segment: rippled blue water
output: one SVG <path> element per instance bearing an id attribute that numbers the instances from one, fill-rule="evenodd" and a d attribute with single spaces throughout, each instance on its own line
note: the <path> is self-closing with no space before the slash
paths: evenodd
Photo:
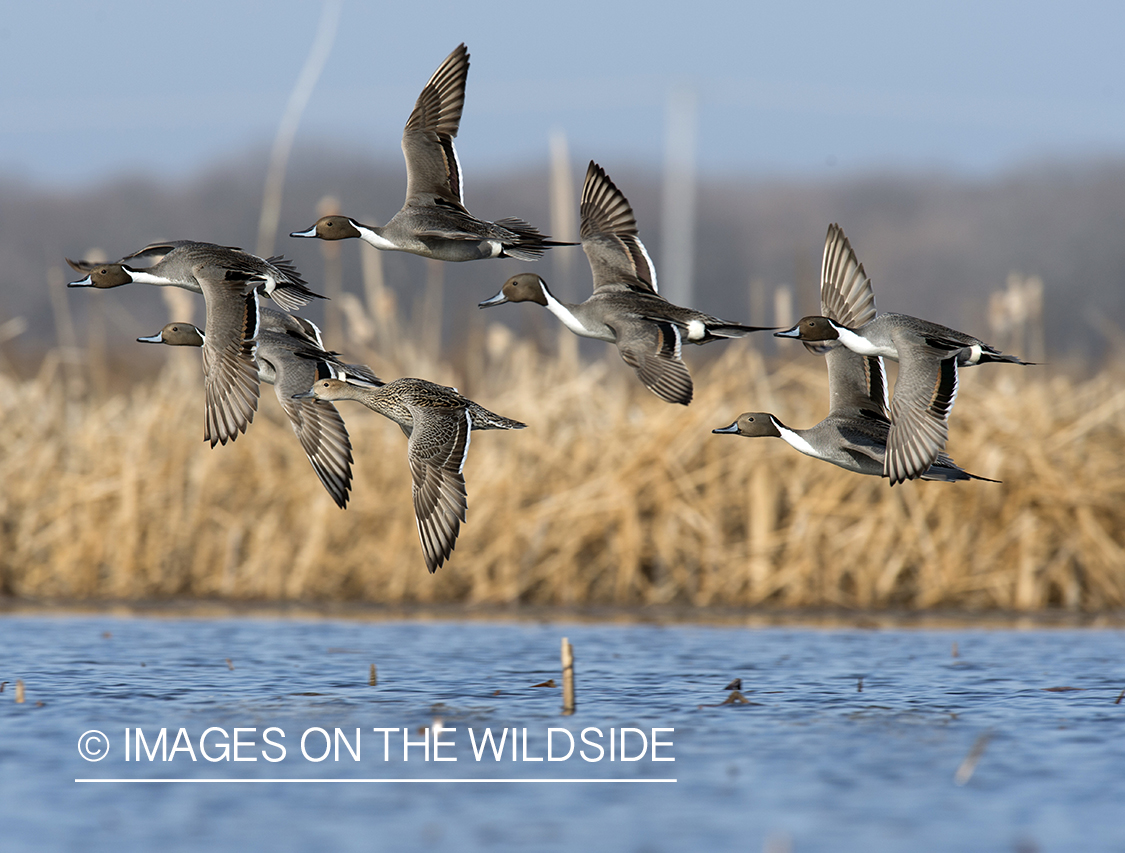
<path id="1" fill-rule="evenodd" d="M 1125 631 L 882 631 L 429 622 L 371 622 L 10 617 L 0 619 L 0 787 L 0 849 L 13 850 L 253 849 L 740 850 L 812 851 L 1125 850 L 1125 702 L 1113 704 L 1125 684 Z M 527 729 L 527 758 L 545 757 L 548 727 L 602 730 L 603 760 L 523 761 L 523 729 Z M 672 743 L 657 750 L 675 762 L 608 760 L 608 730 L 630 728 Z M 559 639 L 565 634 L 575 646 L 579 712 L 562 718 L 560 690 L 531 686 L 559 675 Z M 311 761 L 300 752 L 303 731 L 339 728 L 353 747 L 360 727 L 360 761 L 341 743 L 339 760 Z M 469 735 L 515 727 L 521 736 L 517 757 L 475 759 Z M 524 780 L 528 782 L 75 782 L 79 779 Z M 447 728 L 439 754 L 457 761 L 427 761 L 420 746 L 402 760 L 402 728 L 418 743 L 437 715 Z M 88 729 L 105 733 L 110 752 L 98 763 L 82 760 L 77 742 Z M 204 747 L 215 757 L 241 727 L 239 757 L 257 761 L 206 761 L 199 737 L 213 726 Z M 956 785 L 953 777 L 976 743 L 985 748 L 967 785 Z M 751 704 L 714 707 L 736 676 Z M 163 727 L 170 747 L 182 727 L 181 750 L 164 762 L 154 741 Z M 156 760 L 136 761 L 135 730 L 139 727 Z M 306 752 L 318 759 L 326 740 L 316 730 L 306 739 Z M 12 702 L 17 677 L 26 683 L 26 703 Z M 376 727 L 391 727 L 388 762 Z M 270 726 L 286 757 L 261 741 Z M 628 756 L 641 752 L 640 735 L 628 732 Z M 367 685 L 370 663 L 378 664 L 378 686 Z M 555 732 L 554 752 L 565 752 L 565 736 Z M 130 761 L 125 760 L 125 728 L 130 728 Z"/>

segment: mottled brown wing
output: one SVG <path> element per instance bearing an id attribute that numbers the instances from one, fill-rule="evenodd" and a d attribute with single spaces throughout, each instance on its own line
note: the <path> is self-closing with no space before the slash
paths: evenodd
<path id="1" fill-rule="evenodd" d="M 410 405 L 414 421 L 408 444 L 408 455 L 413 483 L 413 500 L 419 536 L 428 569 L 432 574 L 448 559 L 454 548 L 460 525 L 466 519 L 467 495 L 462 471 L 471 436 L 471 417 L 464 407 L 421 407 Z"/>

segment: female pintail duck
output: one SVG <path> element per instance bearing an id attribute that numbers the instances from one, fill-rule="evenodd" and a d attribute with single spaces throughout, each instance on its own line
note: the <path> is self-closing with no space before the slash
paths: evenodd
<path id="1" fill-rule="evenodd" d="M 384 227 L 364 225 L 349 217 L 336 215 L 322 217 L 310 229 L 290 233 L 292 237 L 315 237 L 326 240 L 358 238 L 379 249 L 407 252 L 429 258 L 454 262 L 503 257 L 534 261 L 549 247 L 573 244 L 554 242 L 526 222 L 512 217 L 492 223 L 475 218 L 464 205 L 462 175 L 453 141 L 458 132 L 464 101 L 470 54 L 462 43 L 446 58 L 423 89 L 405 127 L 401 143 L 407 170 L 406 202 Z"/>
<path id="2" fill-rule="evenodd" d="M 460 525 L 466 518 L 467 496 L 463 474 L 463 467 L 473 429 L 523 429 L 525 424 L 493 413 L 461 395 L 454 389 L 424 380 L 411 378 L 398 379 L 379 387 L 357 384 L 352 380 L 330 378 L 317 381 L 309 391 L 294 395 L 298 399 L 314 398 L 327 401 L 354 400 L 397 423 L 408 438 L 408 459 L 412 477 L 413 502 L 420 541 L 429 572 L 433 573 L 449 558 L 454 548 Z"/>
<path id="3" fill-rule="evenodd" d="M 262 322 L 258 335 L 255 356 L 260 380 L 274 385 L 276 395 L 319 479 L 340 508 L 346 508 L 352 476 L 351 468 L 352 458 L 350 440 L 343 420 L 332 403 L 315 400 L 295 400 L 293 395 L 308 390 L 321 375 L 346 375 L 332 353 L 317 350 L 315 341 L 295 331 L 310 332 L 319 340 L 320 330 L 310 321 L 262 308 Z M 140 342 L 159 343 L 171 346 L 204 346 L 206 334 L 190 323 L 168 323 L 157 335 L 137 338 Z M 354 375 L 360 374 L 375 384 L 382 384 L 367 367 L 359 365 L 340 365 Z M 301 321 L 295 328 L 291 321 Z"/>
<path id="4" fill-rule="evenodd" d="M 276 256 L 264 259 L 236 248 L 195 241 L 169 241 L 150 245 L 113 263 L 97 263 L 67 259 L 67 263 L 76 271 L 88 273 L 85 278 L 69 283 L 68 287 L 90 287 L 105 289 L 132 283 L 145 283 L 160 286 L 175 286 L 198 293 L 203 292 L 194 270 L 197 265 L 226 268 L 239 276 L 249 276 L 255 281 L 257 288 L 285 310 L 294 310 L 321 296 L 311 291 L 294 266 L 283 257 Z"/>
<path id="5" fill-rule="evenodd" d="M 893 484 L 921 476 L 936 462 L 948 439 L 948 419 L 958 388 L 958 367 L 990 362 L 1026 363 L 1015 357 L 1004 354 L 974 337 L 932 322 L 900 314 L 880 314 L 856 326 L 826 316 L 806 316 L 792 328 L 774 335 L 816 344 L 837 344 L 860 356 L 888 358 L 899 362 L 900 367 L 890 408 L 890 423 L 883 471 Z M 836 226 L 835 240 L 846 243 L 846 239 Z M 829 240 L 834 239 L 834 231 L 830 229 Z M 874 309 L 873 294 L 869 305 Z"/>
<path id="6" fill-rule="evenodd" d="M 483 308 L 510 302 L 531 301 L 546 307 L 577 335 L 615 343 L 623 360 L 634 368 L 642 382 L 665 401 L 687 405 L 694 395 L 691 377 L 681 358 L 682 342 L 702 344 L 723 338 L 739 337 L 768 327 L 740 325 L 670 303 L 658 293 L 654 266 L 637 234 L 636 220 L 628 201 L 599 165 L 590 161 L 581 198 L 581 242 L 592 270 L 593 294 L 582 304 L 563 303 L 554 297 L 541 277 L 528 273 L 510 277 L 497 295 L 479 304 Z"/>

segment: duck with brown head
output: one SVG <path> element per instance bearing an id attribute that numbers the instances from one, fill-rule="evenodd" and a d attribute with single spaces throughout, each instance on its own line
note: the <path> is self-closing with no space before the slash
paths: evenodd
<path id="1" fill-rule="evenodd" d="M 829 415 L 810 429 L 792 429 L 770 412 L 746 412 L 729 426 L 712 431 L 718 434 L 781 438 L 799 452 L 861 474 L 887 477 L 886 461 L 892 424 L 887 415 L 887 396 L 884 363 L 878 354 L 854 352 L 841 343 L 834 329 L 845 321 L 862 327 L 876 316 L 874 296 L 869 280 L 842 231 L 834 224 L 826 236 L 821 273 L 821 310 L 830 316 L 806 317 L 796 326 L 809 349 L 824 355 L 829 373 Z M 913 474 L 911 478 L 951 481 L 982 478 L 962 470 L 945 453 L 938 451 L 933 460 Z"/>
<path id="2" fill-rule="evenodd" d="M 352 477 L 351 465 L 353 460 L 348 432 L 341 416 L 331 403 L 318 400 L 295 400 L 294 395 L 310 388 L 322 370 L 330 375 L 343 375 L 346 369 L 365 375 L 372 384 L 380 384 L 380 380 L 363 365 L 342 365 L 333 354 L 319 349 L 319 328 L 303 319 L 299 328 L 310 327 L 315 334 L 304 336 L 294 333 L 293 322 L 301 319 L 263 308 L 263 321 L 257 337 L 255 356 L 259 380 L 273 385 L 278 400 L 319 479 L 340 508 L 346 508 Z M 138 338 L 141 342 L 201 347 L 205 344 L 205 334 L 189 322 L 168 323 L 157 335 Z"/>
<path id="3" fill-rule="evenodd" d="M 253 280 L 256 288 L 286 310 L 294 310 L 321 296 L 312 291 L 293 265 L 283 257 L 277 256 L 264 259 L 236 248 L 194 241 L 168 241 L 150 245 L 113 263 L 99 263 L 66 259 L 68 264 L 77 271 L 88 273 L 84 278 L 69 283 L 68 287 L 112 288 L 132 283 L 179 287 L 197 293 L 203 292 L 197 269 L 212 270 L 219 268 L 227 270 L 231 280 L 244 277 Z"/>
<path id="4" fill-rule="evenodd" d="M 475 218 L 464 205 L 461 169 L 453 141 L 457 134 L 464 104 L 469 62 L 468 50 L 462 43 L 449 55 L 425 85 L 404 128 L 402 147 L 407 169 L 407 188 L 404 206 L 383 226 L 365 225 L 347 216 L 324 216 L 307 230 L 291 232 L 290 236 L 331 240 L 358 238 L 381 250 L 403 251 L 438 260 L 454 262 L 506 257 L 535 261 L 550 247 L 572 245 L 553 241 L 522 220 L 511 218 L 491 222 Z"/>
<path id="5" fill-rule="evenodd" d="M 1000 352 L 977 338 L 933 322 L 901 314 L 875 314 L 874 298 L 861 266 L 854 261 L 854 253 L 839 227 L 833 224 L 829 229 L 824 258 L 833 253 L 851 256 L 850 270 L 858 269 L 866 287 L 855 291 L 857 299 L 861 293 L 868 309 L 861 319 L 826 316 L 806 316 L 790 329 L 778 332 L 774 336 L 798 339 L 813 347 L 841 348 L 868 359 L 890 359 L 899 362 L 899 371 L 889 409 L 890 420 L 883 471 L 893 484 L 925 475 L 940 459 L 948 438 L 948 420 L 958 389 L 958 367 L 991 362 L 1026 364 L 1021 359 Z M 829 305 L 847 306 L 840 281 L 822 274 L 822 311 Z"/>
<path id="6" fill-rule="evenodd" d="M 702 344 L 721 339 L 740 337 L 768 327 L 747 326 L 723 320 L 695 310 L 675 305 L 658 294 L 655 267 L 638 235 L 635 217 L 627 199 L 598 164 L 591 161 L 585 178 L 581 202 L 581 239 L 593 276 L 593 295 L 578 305 L 557 300 L 541 277 L 528 272 L 508 278 L 497 295 L 478 304 L 482 309 L 510 302 L 532 302 L 544 306 L 575 334 L 615 344 L 623 360 L 634 369 L 642 382 L 661 398 L 671 403 L 690 404 L 694 387 L 681 353 L 682 343 Z"/>

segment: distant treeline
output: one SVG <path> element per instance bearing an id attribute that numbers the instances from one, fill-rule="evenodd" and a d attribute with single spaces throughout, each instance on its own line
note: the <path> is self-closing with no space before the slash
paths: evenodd
<path id="1" fill-rule="evenodd" d="M 1045 339 L 1049 355 L 1098 358 L 1119 338 L 1125 312 L 1125 252 L 1120 233 L 1125 217 L 1125 160 L 1090 164 L 1030 166 L 988 179 L 955 178 L 938 174 L 875 174 L 822 182 L 703 177 L 698 190 L 694 304 L 720 316 L 756 323 L 775 322 L 776 287 L 790 284 L 796 316 L 816 308 L 816 279 L 825 229 L 835 220 L 844 227 L 873 281 L 881 310 L 897 310 L 937 320 L 988 338 L 987 306 L 990 295 L 1004 287 L 1010 273 L 1041 277 L 1045 286 Z M 62 260 L 99 250 L 112 259 L 159 239 L 191 238 L 254 249 L 267 154 L 260 150 L 223 163 L 187 182 L 131 176 L 69 191 L 32 186 L 13 175 L 0 176 L 0 326 L 17 316 L 27 319 L 27 331 L 1 346 L 4 352 L 41 352 L 55 345 L 61 294 L 52 305 L 50 280 L 58 287 L 72 276 Z M 275 252 L 291 256 L 315 288 L 324 281 L 326 256 L 338 264 L 344 292 L 364 293 L 360 251 L 353 242 L 334 247 L 288 238 L 288 231 L 309 227 L 330 195 L 341 211 L 368 222 L 382 223 L 401 206 L 405 185 L 404 167 L 398 158 L 376 162 L 357 153 L 305 149 L 290 164 Z M 477 301 L 492 295 L 507 276 L 530 266 L 513 261 L 427 268 L 425 260 L 389 252 L 381 257 L 383 278 L 405 313 L 444 314 L 445 330 L 433 333 L 446 347 L 456 346 Z M 465 197 L 474 213 L 490 219 L 516 215 L 552 231 L 548 170 L 545 164 L 506 173 L 471 173 Z M 158 293 L 99 293 L 107 346 L 124 345 L 169 318 Z M 659 267 L 662 255 L 660 174 L 609 161 L 604 164 L 634 203 L 642 236 Z M 562 297 L 583 298 L 590 285 L 585 259 L 578 248 L 556 251 L 535 266 Z M 79 342 L 85 340 L 90 292 L 65 296 Z M 531 332 L 544 326 L 537 312 L 513 310 L 491 318 Z M 574 154 L 573 193 L 578 193 L 585 159 Z"/>

